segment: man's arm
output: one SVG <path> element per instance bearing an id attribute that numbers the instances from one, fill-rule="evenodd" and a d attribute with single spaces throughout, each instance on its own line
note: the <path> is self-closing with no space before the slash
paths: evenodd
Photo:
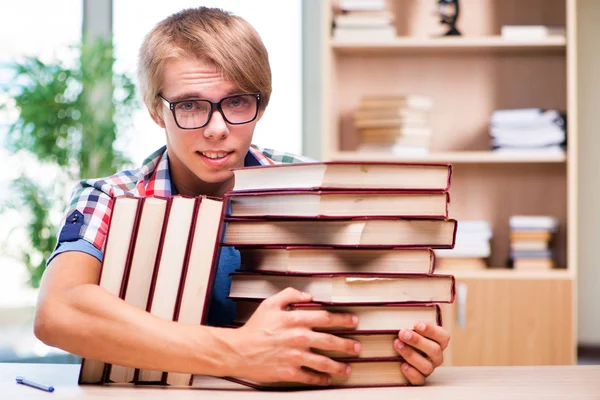
<path id="1" fill-rule="evenodd" d="M 346 365 L 312 353 L 310 347 L 357 354 L 354 341 L 316 332 L 312 328 L 340 326 L 352 328 L 358 324 L 350 315 L 337 315 L 317 312 L 285 311 L 287 304 L 309 301 L 311 297 L 293 289 L 287 289 L 264 302 L 245 326 L 238 329 L 229 329 L 177 323 L 161 319 L 128 304 L 97 285 L 101 264 L 95 257 L 76 251 L 61 253 L 52 260 L 43 277 L 34 324 L 35 335 L 47 344 L 84 357 L 125 366 L 156 370 L 248 378 L 261 382 L 270 382 L 283 380 L 314 384 L 327 384 L 329 374 L 346 374 Z M 320 372 L 308 372 L 302 366 L 309 367 Z"/>

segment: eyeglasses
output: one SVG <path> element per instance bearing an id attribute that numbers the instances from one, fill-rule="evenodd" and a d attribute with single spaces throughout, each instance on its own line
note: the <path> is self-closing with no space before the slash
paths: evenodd
<path id="1" fill-rule="evenodd" d="M 182 129 L 197 129 L 205 127 L 209 122 L 215 110 L 219 111 L 227 123 L 234 125 L 246 124 L 255 120 L 258 114 L 260 99 L 260 94 L 238 94 L 225 97 L 216 103 L 205 99 L 191 99 L 173 102 L 166 99 L 160 94 L 157 94 L 168 107 L 172 113 L 177 126 Z"/>

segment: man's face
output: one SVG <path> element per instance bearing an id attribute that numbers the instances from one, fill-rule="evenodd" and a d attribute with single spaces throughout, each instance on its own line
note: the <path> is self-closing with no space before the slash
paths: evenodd
<path id="1" fill-rule="evenodd" d="M 214 111 L 207 126 L 196 129 L 183 129 L 178 127 L 168 106 L 162 102 L 155 120 L 161 127 L 165 128 L 170 162 L 174 175 L 185 182 L 176 182 L 178 186 L 196 186 L 205 183 L 213 184 L 225 182 L 232 179 L 233 175 L 229 168 L 242 167 L 251 141 L 256 123 L 262 115 L 261 111 L 254 121 L 239 125 L 231 125 L 226 122 L 220 112 Z M 168 61 L 163 74 L 163 90 L 161 95 L 170 102 L 192 99 L 205 99 L 216 102 L 229 95 L 242 93 L 233 85 L 225 80 L 213 65 L 199 59 L 188 57 L 182 57 Z"/>

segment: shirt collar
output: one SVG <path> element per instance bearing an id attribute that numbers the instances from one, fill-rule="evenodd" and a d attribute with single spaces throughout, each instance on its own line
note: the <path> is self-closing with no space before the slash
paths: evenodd
<path id="1" fill-rule="evenodd" d="M 140 194 L 143 190 L 145 196 L 169 197 L 179 193 L 171 178 L 168 157 L 168 152 L 166 146 L 164 146 L 154 153 L 144 161 L 142 168 L 145 176 L 144 182 L 147 183 L 140 188 Z M 275 164 L 270 158 L 266 156 L 255 146 L 251 146 L 248 151 L 244 159 L 244 166 L 247 167 Z"/>

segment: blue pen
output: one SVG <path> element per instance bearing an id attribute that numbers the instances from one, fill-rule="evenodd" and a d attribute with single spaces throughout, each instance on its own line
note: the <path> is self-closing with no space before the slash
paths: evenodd
<path id="1" fill-rule="evenodd" d="M 28 380 L 21 376 L 17 376 L 15 381 L 19 384 L 27 385 L 28 386 L 42 390 L 52 393 L 54 391 L 54 387 L 45 385 Z"/>

